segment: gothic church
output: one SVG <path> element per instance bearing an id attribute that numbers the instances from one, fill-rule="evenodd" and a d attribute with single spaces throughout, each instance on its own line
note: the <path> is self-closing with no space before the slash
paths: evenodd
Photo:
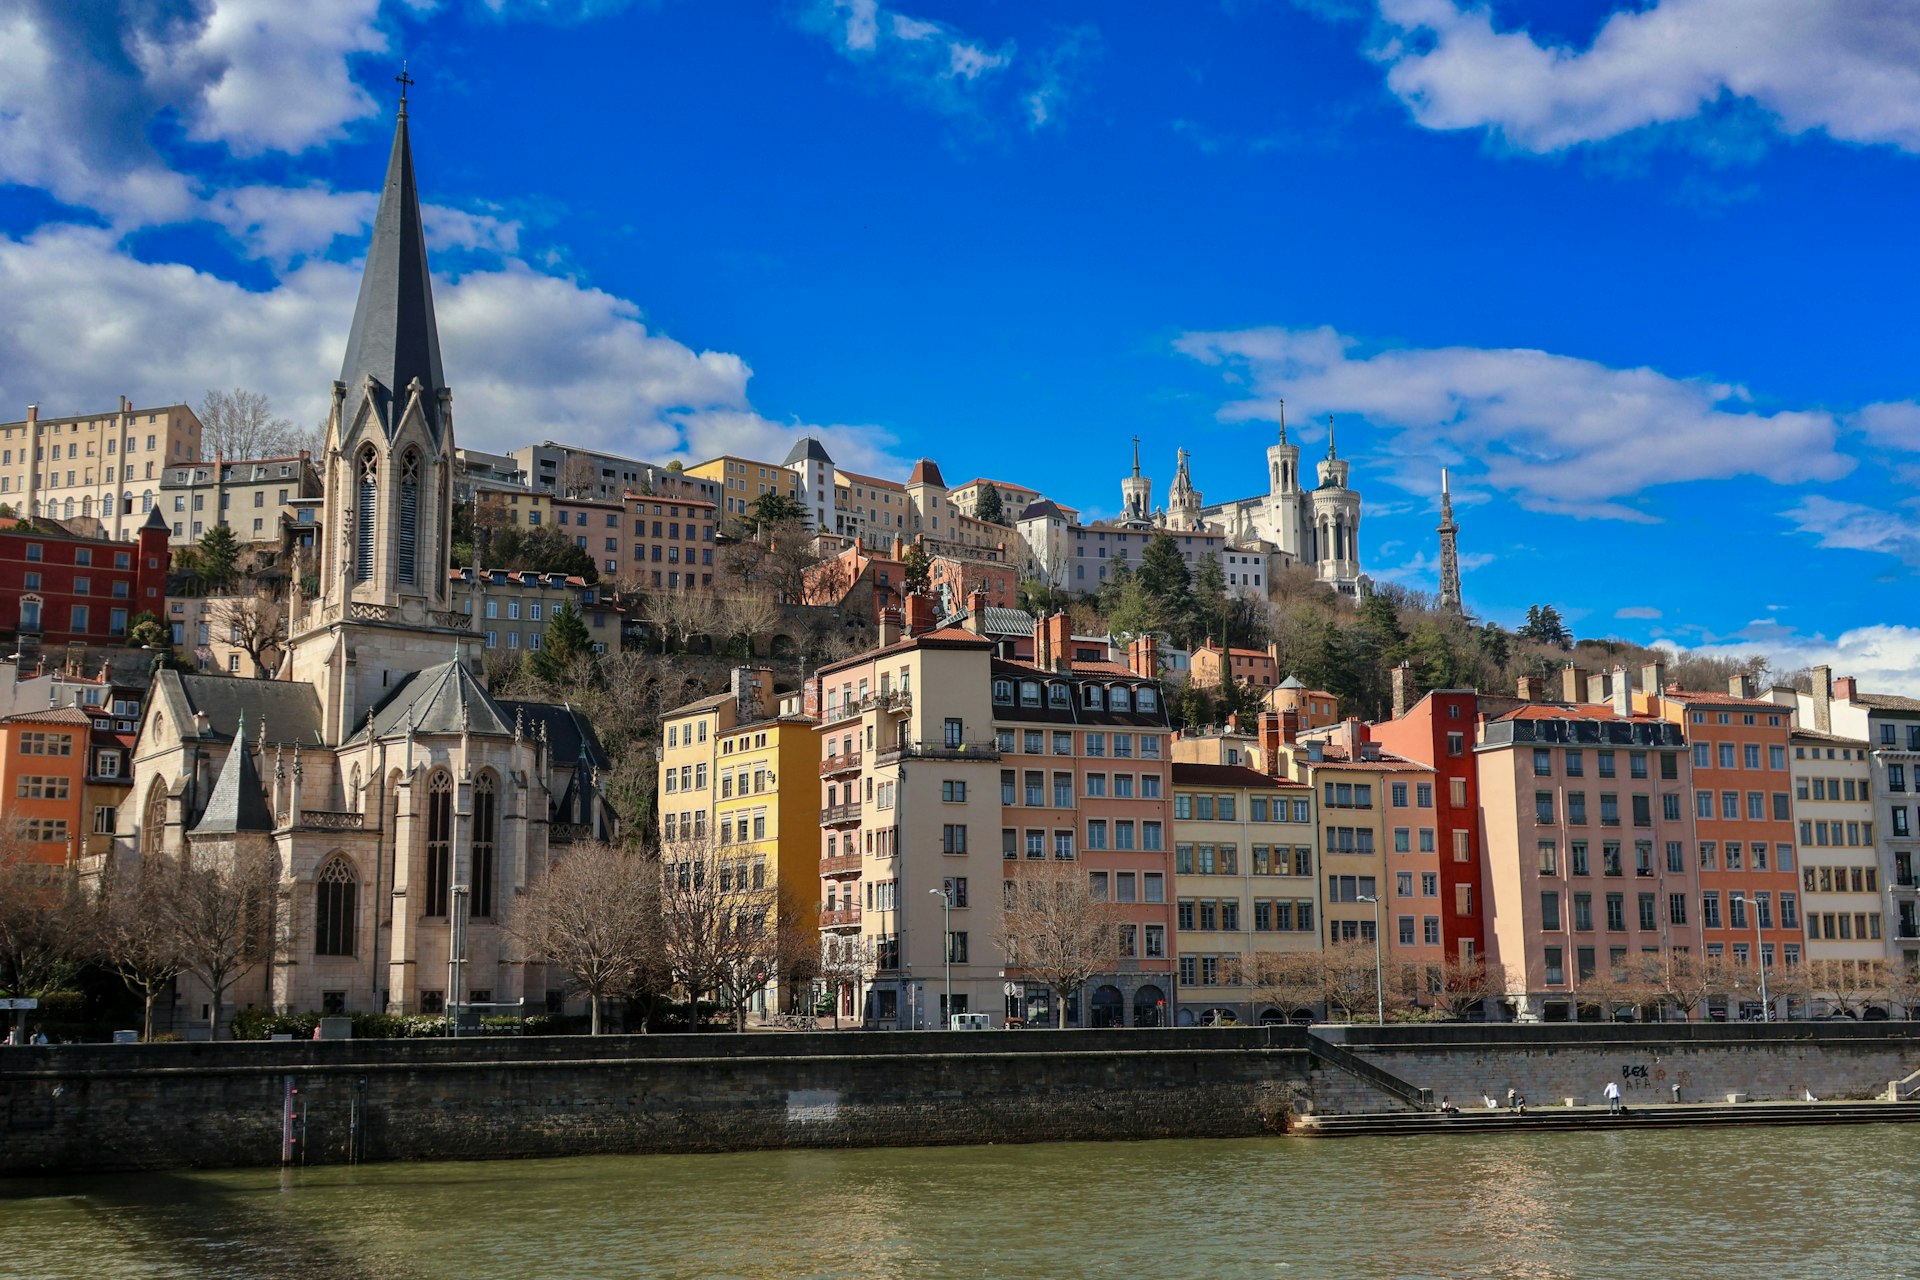
<path id="1" fill-rule="evenodd" d="M 228 1003 L 281 1010 L 439 1012 L 453 1004 L 524 1004 L 530 1013 L 560 1005 L 562 980 L 521 956 L 508 929 L 518 897 L 565 842 L 615 837 L 618 822 L 598 787 L 608 761 L 591 727 L 567 706 L 497 700 L 484 688 L 469 599 L 456 599 L 448 571 L 456 460 L 453 401 L 442 368 L 404 95 L 340 379 L 333 384 L 324 451 L 325 506 L 314 594 L 290 596 L 287 657 L 272 681 L 161 671 L 156 676 L 135 749 L 132 800 L 123 811 L 120 858 L 194 852 L 270 854 L 279 871 L 270 957 L 229 994 Z"/>

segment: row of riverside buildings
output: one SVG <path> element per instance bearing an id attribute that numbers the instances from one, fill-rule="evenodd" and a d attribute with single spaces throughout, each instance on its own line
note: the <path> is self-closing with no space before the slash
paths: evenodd
<path id="1" fill-rule="evenodd" d="M 1310 1012 L 1262 998 L 1262 957 L 1376 941 L 1385 982 L 1419 1004 L 1448 966 L 1483 967 L 1492 988 L 1483 1016 L 1561 1021 L 1609 1007 L 1608 985 L 1649 957 L 1720 959 L 1736 978 L 1693 1016 L 1759 1017 L 1758 968 L 1806 975 L 1813 987 L 1780 982 L 1773 1017 L 1826 1007 L 1817 984 L 1863 982 L 1881 966 L 1920 964 L 1914 868 L 1920 700 L 1867 693 L 1818 669 L 1812 690 L 1679 690 L 1659 666 L 1592 674 L 1567 666 L 1553 690 L 1529 679 L 1510 697 L 1443 688 L 1413 698 L 1405 668 L 1395 673 L 1395 714 L 1375 724 L 1318 714 L 1331 695 L 1276 699 L 1251 725 L 1182 734 L 1169 718 L 1156 641 L 1144 636 L 1121 653 L 1069 633 L 1063 616 L 1040 618 L 1017 640 L 978 592 L 958 615 L 917 593 L 885 617 L 877 648 L 813 672 L 803 688 L 777 692 L 767 669 L 740 668 L 729 691 L 678 709 L 664 720 L 659 799 L 662 840 L 698 840 L 767 868 L 783 910 L 868 960 L 866 976 L 829 993 L 840 1015 L 877 1028 L 942 1026 L 942 1013 L 988 1013 L 994 1021 L 1052 1021 L 1054 996 L 1007 961 L 1001 915 L 1011 885 L 1038 863 L 1069 862 L 1083 869 L 1091 892 L 1123 907 L 1116 963 L 1069 1003 L 1069 1024 L 1107 1027 L 1282 1019 Z"/>

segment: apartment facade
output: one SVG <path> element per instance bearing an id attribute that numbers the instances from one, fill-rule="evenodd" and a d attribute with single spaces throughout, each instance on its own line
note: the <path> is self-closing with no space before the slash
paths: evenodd
<path id="1" fill-rule="evenodd" d="M 628 491 L 687 497 L 709 502 L 719 501 L 721 488 L 718 482 L 672 466 L 665 466 L 559 442 L 545 441 L 516 450 L 509 456 L 522 484 L 543 493 L 561 497 L 581 497 L 604 502 L 621 500 Z"/>
<path id="2" fill-rule="evenodd" d="M 1486 719 L 1474 749 L 1484 827 L 1488 965 L 1505 980 L 1505 997 L 1518 1020 L 1571 1021 L 1582 1008 L 1604 1013 L 1612 1002 L 1608 987 L 1631 976 L 1642 957 L 1701 952 L 1704 875 L 1691 855 L 1697 843 L 1689 794 L 1693 781 L 1681 725 L 1653 715 L 1618 713 L 1611 705 L 1529 703 Z"/>
<path id="3" fill-rule="evenodd" d="M 111 849 L 118 810 L 130 786 L 129 753 L 131 734 L 115 734 L 105 709 L 69 706 L 17 713 L 0 719 L 0 796 L 4 796 L 4 811 L 28 857 L 43 864 L 65 866 Z"/>
<path id="4" fill-rule="evenodd" d="M 1790 762 L 1791 714 L 1771 701 L 1756 699 L 1746 678 L 1735 677 L 1728 693 L 1651 689 L 1632 695 L 1636 708 L 1681 726 L 1689 742 L 1703 945 L 1708 958 L 1725 957 L 1737 968 L 1754 971 L 1756 980 L 1743 992 L 1740 1016 L 1773 1018 L 1779 1009 L 1763 1010 L 1758 997 L 1758 968 L 1797 967 L 1804 958 L 1805 937 L 1801 917 Z"/>
<path id="5" fill-rule="evenodd" d="M 485 649 L 535 653 L 543 646 L 548 625 L 562 605 L 570 605 L 580 614 L 595 652 L 618 652 L 622 647 L 623 614 L 602 588 L 574 575 L 528 571 L 482 570 L 477 575 L 469 568 L 447 570 L 455 608 L 469 619 L 469 629 L 482 634 Z"/>
<path id="6" fill-rule="evenodd" d="M 623 543 L 621 550 L 631 555 L 622 568 L 610 571 L 612 575 L 637 585 L 666 590 L 710 589 L 714 583 L 716 539 L 719 522 L 713 502 L 688 498 L 677 499 L 629 494 L 625 502 L 631 524 L 631 538 Z M 615 540 L 610 528 L 603 536 L 603 546 L 611 546 Z M 616 555 L 605 557 L 611 564 Z"/>
<path id="7" fill-rule="evenodd" d="M 772 493 L 800 502 L 800 478 L 795 472 L 781 464 L 733 455 L 722 455 L 685 469 L 688 476 L 717 484 L 720 515 L 723 521 L 731 522 L 745 517 L 751 506 L 760 496 Z"/>
<path id="8" fill-rule="evenodd" d="M 1260 772 L 1243 764 L 1176 762 L 1171 765 L 1173 796 L 1175 935 L 1179 1025 L 1285 1021 L 1294 1011 L 1262 1000 L 1260 973 L 1262 958 L 1316 950 L 1319 946 L 1318 858 L 1314 792 L 1310 787 Z"/>
<path id="9" fill-rule="evenodd" d="M 1273 690 L 1280 682 L 1277 659 L 1268 649 L 1224 648 L 1210 639 L 1191 652 L 1189 681 L 1200 688 L 1221 688 L 1229 679 L 1257 690 Z"/>
<path id="10" fill-rule="evenodd" d="M 25 420 L 0 424 L 0 500 L 23 516 L 99 522 L 93 528 L 112 540 L 130 537 L 157 501 L 164 468 L 200 459 L 202 426 L 192 409 L 183 404 L 136 409 L 123 395 L 117 410 L 43 419 L 32 405 Z"/>
<path id="11" fill-rule="evenodd" d="M 194 545 L 207 530 L 224 523 L 242 543 L 279 542 L 284 522 L 297 521 L 303 501 L 322 497 L 322 481 L 307 452 L 292 456 L 244 460 L 215 460 L 166 466 L 161 483 L 160 504 L 176 545 Z"/>
<path id="12" fill-rule="evenodd" d="M 170 554 L 168 529 L 154 510 L 130 540 L 86 538 L 29 526 L 0 527 L 0 634 L 13 635 L 17 650 L 26 653 L 39 647 L 77 644 L 118 645 L 125 642 L 132 618 L 143 612 L 163 615 Z"/>
<path id="13" fill-rule="evenodd" d="M 1875 811 L 1870 753 L 1867 742 L 1796 727 L 1790 734 L 1793 805 L 1805 922 L 1806 954 L 1814 997 L 1837 983 L 1856 989 L 1870 982 L 1878 962 L 1888 959 L 1889 945 L 1881 862 L 1875 842 Z"/>
<path id="14" fill-rule="evenodd" d="M 624 532 L 627 504 L 621 499 L 605 500 L 587 498 L 555 497 L 550 504 L 551 520 L 595 566 L 601 576 L 611 579 L 619 577 L 627 561 L 623 553 L 626 543 Z"/>
<path id="15" fill-rule="evenodd" d="M 1394 670 L 1394 705 L 1404 709 L 1399 716 L 1371 727 L 1370 736 L 1388 752 L 1432 770 L 1432 823 L 1436 832 L 1441 900 L 1441 946 L 1453 961 L 1468 966 L 1488 949 L 1488 845 L 1482 822 L 1481 772 L 1475 750 L 1481 707 L 1480 695 L 1468 689 L 1434 689 L 1408 707 L 1405 668 Z M 1329 696 L 1307 690 L 1301 699 L 1309 706 Z M 1423 909 L 1421 929 L 1422 946 L 1426 946 L 1427 928 Z"/>

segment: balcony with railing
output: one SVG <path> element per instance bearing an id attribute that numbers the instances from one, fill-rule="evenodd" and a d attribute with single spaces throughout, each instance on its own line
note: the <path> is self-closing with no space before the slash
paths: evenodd
<path id="1" fill-rule="evenodd" d="M 878 763 L 884 765 L 904 759 L 930 759 L 998 761 L 1001 754 L 993 741 L 924 741 L 920 742 L 896 742 L 882 748 L 878 756 Z"/>
<path id="2" fill-rule="evenodd" d="M 879 711 L 891 714 L 903 713 L 911 709 L 912 699 L 910 692 L 891 690 L 871 693 L 863 697 L 828 705 L 821 714 L 820 724 L 830 724 L 856 717 L 870 711 Z"/>
<path id="3" fill-rule="evenodd" d="M 860 770 L 864 754 L 858 751 L 829 755 L 821 761 L 820 774 L 823 778 Z"/>
<path id="4" fill-rule="evenodd" d="M 820 809 L 820 826 L 835 826 L 856 823 L 860 817 L 860 803 L 856 801 L 827 806 Z"/>
<path id="5" fill-rule="evenodd" d="M 819 923 L 821 928 L 834 928 L 857 927 L 861 922 L 861 908 L 857 907 L 828 910 L 822 910 L 819 914 Z"/>
<path id="6" fill-rule="evenodd" d="M 853 853 L 824 855 L 820 861 L 820 874 L 824 876 L 834 876 L 850 874 L 857 874 L 861 871 L 862 863 L 861 854 Z"/>
<path id="7" fill-rule="evenodd" d="M 551 822 L 548 831 L 550 844 L 567 844 L 585 841 L 591 839 L 592 829 L 589 824 L 568 822 Z"/>
<path id="8" fill-rule="evenodd" d="M 365 813 L 357 811 L 330 811 L 303 809 L 299 814 L 296 825 L 300 829 L 324 831 L 359 831 L 365 829 Z"/>

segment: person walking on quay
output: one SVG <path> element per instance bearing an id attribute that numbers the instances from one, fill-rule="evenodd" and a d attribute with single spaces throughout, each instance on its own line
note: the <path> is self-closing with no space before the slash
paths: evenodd
<path id="1" fill-rule="evenodd" d="M 1511 1112 L 1517 1111 L 1517 1095 L 1515 1089 L 1510 1086 L 1507 1091 L 1506 1095 L 1507 1103 L 1507 1109 Z"/>
<path id="2" fill-rule="evenodd" d="M 1602 1090 L 1607 1102 L 1608 1114 L 1618 1114 L 1621 1109 L 1621 1092 L 1617 1081 L 1610 1080 Z"/>

